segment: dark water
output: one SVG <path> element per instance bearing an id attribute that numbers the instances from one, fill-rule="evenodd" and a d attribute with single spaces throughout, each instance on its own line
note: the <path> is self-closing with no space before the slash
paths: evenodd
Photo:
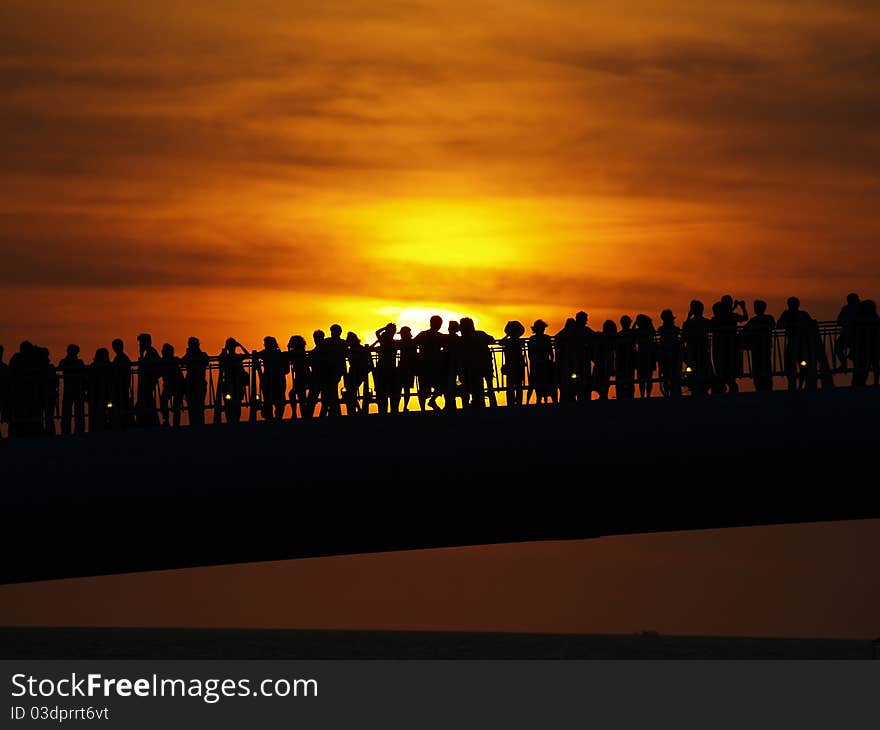
<path id="1" fill-rule="evenodd" d="M 865 659 L 880 658 L 880 645 L 867 640 L 666 636 L 650 634 L 618 635 L 432 632 L 208 629 L 47 628 L 0 628 L 0 659 L 425 659 Z"/>

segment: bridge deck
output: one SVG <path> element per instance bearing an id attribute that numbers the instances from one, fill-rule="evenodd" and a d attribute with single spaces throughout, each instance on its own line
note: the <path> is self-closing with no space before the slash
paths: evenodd
<path id="1" fill-rule="evenodd" d="M 587 538 L 600 535 L 789 522 L 880 517 L 877 477 L 880 389 L 842 390 L 640 400 L 510 409 L 244 424 L 193 429 L 114 432 L 0 443 L 0 507 L 5 518 L 1 582 L 272 559 L 516 541 Z"/>

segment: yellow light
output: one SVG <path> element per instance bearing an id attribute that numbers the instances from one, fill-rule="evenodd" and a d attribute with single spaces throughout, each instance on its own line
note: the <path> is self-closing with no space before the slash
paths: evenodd
<path id="1" fill-rule="evenodd" d="M 227 394 L 224 396 L 226 401 L 231 400 L 232 396 L 229 394 Z"/>
<path id="2" fill-rule="evenodd" d="M 537 249 L 539 238 L 535 231 L 542 230 L 534 212 L 526 211 L 520 202 L 497 199 L 465 200 L 436 198 L 403 198 L 348 210 L 346 218 L 362 231 L 362 235 L 375 242 L 375 250 L 380 257 L 406 262 L 443 261 L 446 265 L 491 268 L 522 263 L 528 251 Z"/>
<path id="3" fill-rule="evenodd" d="M 107 404 L 107 408 L 111 408 L 113 407 L 113 403 L 112 402 L 108 402 Z"/>
<path id="4" fill-rule="evenodd" d="M 577 375 L 576 373 L 572 373 L 571 375 L 571 379 L 577 379 Z"/>
<path id="5" fill-rule="evenodd" d="M 806 367 L 807 365 L 807 361 L 803 360 L 800 363 L 800 364 L 802 367 Z"/>
<path id="6" fill-rule="evenodd" d="M 689 373 L 693 371 L 692 370 L 691 366 L 687 366 L 685 371 Z"/>
<path id="7" fill-rule="evenodd" d="M 430 318 L 436 314 L 444 320 L 442 330 L 445 331 L 449 321 L 459 321 L 466 315 L 461 311 L 457 311 L 446 306 L 425 304 L 416 306 L 396 307 L 393 306 L 382 307 L 378 310 L 379 318 L 395 323 L 398 327 L 409 326 L 414 334 L 428 328 Z M 471 315 L 478 326 L 479 320 Z"/>

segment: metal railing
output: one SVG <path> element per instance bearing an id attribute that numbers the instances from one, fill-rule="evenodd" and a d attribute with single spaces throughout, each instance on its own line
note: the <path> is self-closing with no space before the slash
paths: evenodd
<path id="1" fill-rule="evenodd" d="M 552 365 L 544 365 L 542 383 L 532 376 L 538 365 L 530 361 L 528 339 L 522 339 L 522 367 L 508 368 L 505 345 L 490 345 L 478 388 L 465 393 L 465 372 L 449 372 L 448 385 L 433 396 L 465 402 L 482 397 L 492 406 L 521 389 L 523 403 L 528 404 L 544 395 L 553 401 L 615 397 L 634 396 L 635 386 L 652 387 L 652 395 L 698 394 L 736 390 L 740 381 L 750 382 L 759 389 L 774 387 L 835 387 L 835 377 L 852 371 L 847 362 L 856 356 L 853 343 L 841 342 L 841 327 L 835 322 L 820 322 L 795 336 L 779 328 L 765 333 L 759 342 L 748 342 L 742 328 L 722 340 L 708 333 L 698 342 L 681 341 L 671 349 L 657 335 L 640 341 L 633 330 L 611 334 L 595 333 L 563 348 L 552 338 Z M 283 397 L 267 402 L 265 378 L 255 354 L 238 356 L 243 376 L 233 395 L 225 385 L 220 356 L 209 357 L 204 372 L 204 386 L 184 387 L 186 368 L 181 365 L 177 389 L 168 394 L 159 362 L 151 365 L 153 385 L 142 390 L 143 369 L 134 361 L 126 384 L 99 395 L 89 391 L 89 366 L 79 374 L 75 392 L 65 397 L 65 372 L 59 368 L 30 371 L 17 379 L 13 371 L 1 414 L 5 430 L 25 434 L 69 432 L 80 430 L 119 429 L 140 424 L 191 423 L 201 412 L 205 423 L 272 418 L 271 406 L 282 406 L 284 417 L 303 417 L 303 410 L 313 409 L 313 415 L 377 411 L 379 398 L 377 394 L 378 350 L 369 348 L 373 366 L 354 393 L 344 391 L 351 365 L 335 382 L 335 404 L 331 385 L 328 398 L 326 384 L 306 383 L 307 408 L 293 393 L 289 369 L 285 376 Z M 414 374 L 414 387 L 407 393 L 423 409 L 426 396 L 418 373 Z M 395 384 L 390 397 L 400 401 L 406 390 Z M 509 371 L 523 375 L 512 383 Z M 29 387 L 28 393 L 16 392 L 18 387 Z M 580 377 L 588 382 L 571 385 Z"/>

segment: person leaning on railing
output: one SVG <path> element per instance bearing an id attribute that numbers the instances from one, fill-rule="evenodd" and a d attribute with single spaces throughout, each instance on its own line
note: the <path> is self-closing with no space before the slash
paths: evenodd
<path id="1" fill-rule="evenodd" d="M 244 363 L 248 353 L 246 348 L 233 338 L 228 338 L 223 349 L 218 357 L 219 372 L 218 395 L 218 400 L 227 423 L 238 423 L 241 418 L 242 402 L 249 379 Z M 218 409 L 215 413 L 215 422 L 221 411 Z M 241 349 L 241 354 L 236 353 L 236 349 Z"/>

